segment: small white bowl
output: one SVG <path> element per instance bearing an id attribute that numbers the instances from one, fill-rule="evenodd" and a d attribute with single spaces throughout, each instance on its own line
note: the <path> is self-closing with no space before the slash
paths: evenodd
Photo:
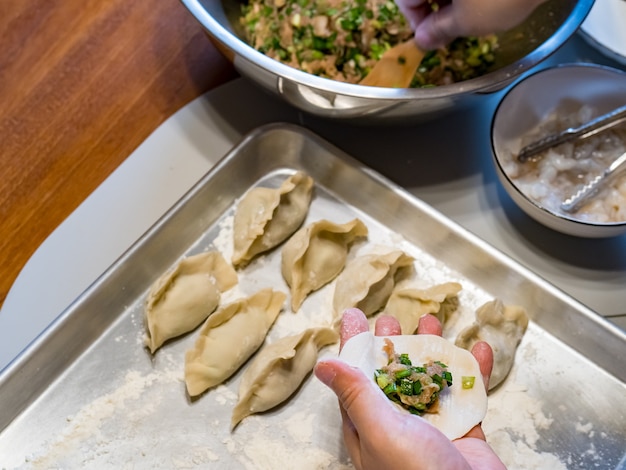
<path id="1" fill-rule="evenodd" d="M 626 232 L 626 221 L 601 223 L 587 221 L 574 214 L 566 214 L 557 209 L 550 209 L 541 205 L 523 192 L 514 179 L 506 173 L 511 169 L 511 159 L 517 155 L 522 146 L 528 144 L 529 137 L 537 132 L 537 127 L 545 123 L 549 116 L 557 108 L 573 112 L 588 104 L 594 111 L 594 117 L 608 112 L 618 107 L 626 105 L 626 72 L 608 67 L 589 64 L 566 64 L 539 71 L 520 80 L 508 91 L 499 104 L 493 118 L 491 130 L 492 150 L 498 178 L 514 201 L 525 213 L 540 223 L 562 233 L 582 237 L 596 238 L 616 236 Z"/>
<path id="2" fill-rule="evenodd" d="M 603 0 L 601 1 L 596 1 L 579 30 L 582 33 L 582 37 L 593 47 L 606 56 L 622 64 L 626 64 L 626 30 L 623 25 L 626 19 L 626 2 L 623 0 Z"/>

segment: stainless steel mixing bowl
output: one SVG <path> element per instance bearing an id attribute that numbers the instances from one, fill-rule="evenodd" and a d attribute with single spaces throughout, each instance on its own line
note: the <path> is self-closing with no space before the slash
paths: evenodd
<path id="1" fill-rule="evenodd" d="M 305 73 L 274 60 L 257 51 L 245 42 L 239 20 L 242 0 L 180 0 L 203 26 L 212 40 L 233 63 L 240 74 L 279 96 L 292 105 L 314 115 L 332 118 L 376 122 L 392 121 L 414 117 L 422 118 L 438 114 L 479 100 L 481 95 L 502 89 L 523 73 L 545 59 L 562 45 L 579 28 L 592 6 L 595 0 L 549 0 L 541 6 L 521 25 L 499 36 L 499 49 L 491 71 L 480 77 L 449 85 L 432 88 L 412 89 L 379 88 L 343 83 Z"/>

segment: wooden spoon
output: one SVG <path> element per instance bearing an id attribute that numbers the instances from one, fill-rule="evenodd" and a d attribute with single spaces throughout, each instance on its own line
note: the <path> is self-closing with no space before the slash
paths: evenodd
<path id="1" fill-rule="evenodd" d="M 359 82 L 361 85 L 382 87 L 401 88 L 405 88 L 409 86 L 419 65 L 424 57 L 425 53 L 419 49 L 412 38 L 409 40 L 399 44 L 386 51 L 381 58 L 374 66 L 368 75 Z"/>

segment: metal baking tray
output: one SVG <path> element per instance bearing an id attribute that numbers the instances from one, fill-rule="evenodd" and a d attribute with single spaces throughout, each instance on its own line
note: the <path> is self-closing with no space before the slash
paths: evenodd
<path id="1" fill-rule="evenodd" d="M 626 468 L 626 335 L 618 328 L 394 184 L 305 129 L 292 125 L 274 124 L 252 131 L 64 312 L 57 320 L 0 374 L 0 468 L 250 468 L 339 469 L 352 467 L 342 442 L 336 397 L 311 375 L 285 405 L 246 419 L 231 433 L 229 420 L 237 395 L 241 371 L 224 384 L 191 401 L 186 394 L 183 378 L 184 352 L 194 343 L 196 331 L 166 344 L 153 358 L 144 347 L 143 304 L 149 285 L 184 256 L 214 248 L 231 257 L 232 220 L 238 198 L 255 185 L 276 186 L 296 169 L 308 172 L 317 183 L 307 223 L 324 217 L 340 223 L 358 216 L 369 226 L 369 238 L 353 246 L 349 256 L 386 247 L 399 247 L 416 257 L 416 275 L 426 286 L 450 280 L 462 283 L 458 310 L 447 325 L 443 336 L 454 337 L 460 328 L 472 321 L 475 308 L 494 297 L 525 307 L 533 318 L 518 350 L 514 367 L 504 384 L 490 394 L 489 409 L 483 425 L 489 441 L 510 468 Z M 310 296 L 296 315 L 286 307 L 270 332 L 268 340 L 331 320 L 332 283 Z M 279 248 L 256 260 L 239 273 L 239 285 L 222 298 L 227 301 L 269 286 L 289 292 L 279 270 Z M 322 355 L 337 355 L 337 345 L 322 350 Z"/>

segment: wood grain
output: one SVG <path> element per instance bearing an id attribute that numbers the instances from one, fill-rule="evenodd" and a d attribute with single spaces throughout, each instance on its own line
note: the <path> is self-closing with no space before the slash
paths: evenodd
<path id="1" fill-rule="evenodd" d="M 0 306 L 23 265 L 50 233 L 167 118 L 183 106 L 208 90 L 235 76 L 232 67 L 214 48 L 198 23 L 178 0 L 138 1 L 108 0 L 5 0 L 0 3 L 0 216 Z"/>

